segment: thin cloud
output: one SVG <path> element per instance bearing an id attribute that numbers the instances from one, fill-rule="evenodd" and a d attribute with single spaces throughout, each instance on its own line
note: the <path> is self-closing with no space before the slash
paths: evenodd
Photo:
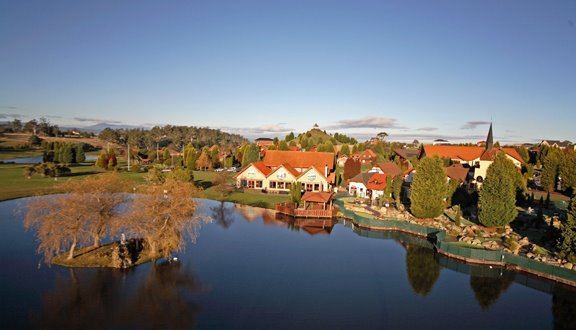
<path id="1" fill-rule="evenodd" d="M 0 119 L 19 119 L 23 118 L 23 116 L 19 114 L 1 113 L 0 115 Z"/>
<path id="2" fill-rule="evenodd" d="M 292 128 L 288 128 L 283 126 L 283 124 L 269 124 L 253 128 L 248 128 L 226 127 L 220 127 L 218 128 L 224 131 L 231 132 L 242 135 L 249 135 L 251 136 L 260 134 L 281 133 L 288 133 L 295 130 Z"/>
<path id="3" fill-rule="evenodd" d="M 426 132 L 437 131 L 438 129 L 439 128 L 429 127 L 421 127 L 423 128 L 418 128 L 417 131 L 428 131 Z"/>
<path id="4" fill-rule="evenodd" d="M 470 121 L 468 122 L 462 126 L 461 125 L 461 129 L 474 129 L 479 126 L 489 125 L 491 123 L 488 121 Z"/>
<path id="5" fill-rule="evenodd" d="M 349 119 L 337 121 L 334 125 L 327 126 L 326 129 L 334 130 L 338 129 L 361 128 L 372 128 L 376 129 L 397 128 L 403 128 L 398 126 L 395 119 L 386 117 L 381 117 L 371 116 L 357 119 Z"/>
<path id="6" fill-rule="evenodd" d="M 73 119 L 80 122 L 87 122 L 100 123 L 119 124 L 124 124 L 123 122 L 115 120 L 104 119 L 100 118 L 82 117 L 74 117 Z"/>

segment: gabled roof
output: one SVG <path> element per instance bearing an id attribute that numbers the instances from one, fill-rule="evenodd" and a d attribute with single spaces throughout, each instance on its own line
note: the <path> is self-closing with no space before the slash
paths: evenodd
<path id="1" fill-rule="evenodd" d="M 384 191 L 387 185 L 387 174 L 375 173 L 369 180 L 366 186 L 368 189 L 373 190 Z"/>
<path id="2" fill-rule="evenodd" d="M 269 175 L 266 176 L 269 177 L 273 175 L 274 173 L 283 168 L 288 172 L 295 178 L 297 178 L 300 176 L 300 172 L 299 172 L 295 169 L 289 164 L 283 164 L 276 168 L 276 169 L 271 171 Z"/>
<path id="3" fill-rule="evenodd" d="M 306 191 L 302 197 L 301 199 L 302 201 L 311 202 L 324 203 L 328 203 L 333 199 L 333 195 L 335 195 L 331 192 L 318 192 Z"/>
<path id="4" fill-rule="evenodd" d="M 473 146 L 464 146 L 442 145 L 422 145 L 422 151 L 419 157 L 428 156 L 426 157 L 438 156 L 442 158 L 454 159 L 458 159 L 466 161 L 471 161 L 480 158 L 485 149 L 481 147 Z"/>
<path id="5" fill-rule="evenodd" d="M 238 176 L 242 173 L 244 172 L 251 167 L 253 167 L 257 169 L 259 171 L 265 176 L 267 177 L 271 174 L 272 170 L 268 167 L 261 161 L 257 162 L 254 162 L 244 167 L 236 176 Z"/>
<path id="6" fill-rule="evenodd" d="M 308 152 L 290 151 L 268 150 L 265 155 L 263 161 L 266 166 L 273 167 L 277 167 L 283 164 L 289 164 L 295 168 L 308 168 L 312 166 L 323 169 L 326 165 L 331 172 L 334 168 L 334 160 L 335 154 L 331 152 Z"/>
<path id="7" fill-rule="evenodd" d="M 418 156 L 419 152 L 419 150 L 415 149 L 395 149 L 394 152 L 401 157 L 405 159 L 410 159 L 415 158 Z"/>
<path id="8" fill-rule="evenodd" d="M 319 169 L 314 166 L 312 166 L 300 173 L 299 174 L 298 178 L 302 177 L 308 174 L 310 171 L 314 171 L 323 177 L 324 177 L 327 179 L 324 174 L 324 171 L 319 170 Z"/>
<path id="9" fill-rule="evenodd" d="M 454 164 L 450 166 L 445 168 L 445 172 L 447 176 L 451 179 L 460 181 L 461 182 L 466 182 L 470 168 L 465 167 L 461 164 Z"/>
<path id="10" fill-rule="evenodd" d="M 524 161 L 515 148 L 493 148 L 488 150 L 482 147 L 474 146 L 464 146 L 442 145 L 423 145 L 421 151 L 420 158 L 424 156 L 430 157 L 434 156 L 438 156 L 442 158 L 457 159 L 465 161 L 482 160 L 494 160 L 495 155 L 500 152 L 504 152 L 511 157 L 523 163 Z"/>
<path id="11" fill-rule="evenodd" d="M 377 166 L 386 174 L 388 174 L 394 177 L 400 174 L 402 174 L 402 170 L 396 163 L 392 162 L 385 162 L 383 163 L 378 163 Z"/>
<path id="12" fill-rule="evenodd" d="M 355 182 L 365 184 L 363 185 L 367 186 L 369 179 L 375 174 L 373 173 L 360 173 L 358 174 L 352 178 L 351 178 L 349 182 Z"/>

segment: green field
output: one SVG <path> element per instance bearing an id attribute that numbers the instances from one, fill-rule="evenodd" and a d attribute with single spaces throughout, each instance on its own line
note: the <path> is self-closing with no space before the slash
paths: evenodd
<path id="1" fill-rule="evenodd" d="M 31 196 L 55 193 L 59 192 L 58 184 L 72 180 L 80 180 L 87 176 L 104 172 L 90 163 L 70 166 L 72 173 L 70 176 L 55 178 L 43 177 L 39 175 L 34 175 L 28 180 L 24 175 L 24 169 L 29 165 L 21 164 L 0 164 L 0 179 L 2 183 L 0 190 L 0 201 Z M 254 192 L 250 191 L 244 192 L 236 191 L 224 197 L 224 200 L 241 204 L 249 205 L 268 208 L 272 208 L 278 203 L 288 201 L 289 196 L 285 195 L 266 194 L 259 192 Z M 200 197 L 211 199 L 219 200 L 223 197 L 213 188 L 212 183 L 217 174 L 214 172 L 194 171 L 195 184 L 201 189 Z M 136 185 L 145 183 L 144 173 L 120 172 L 122 176 L 132 180 Z"/>

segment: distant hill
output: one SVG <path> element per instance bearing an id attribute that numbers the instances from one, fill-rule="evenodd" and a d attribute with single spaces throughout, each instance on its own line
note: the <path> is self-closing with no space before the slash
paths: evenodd
<path id="1" fill-rule="evenodd" d="M 93 125 L 82 127 L 69 127 L 71 128 L 66 127 L 66 128 L 62 127 L 61 129 L 75 129 L 86 132 L 92 133 L 96 133 L 96 134 L 100 132 L 106 128 L 109 128 L 114 130 L 119 129 L 129 129 L 142 128 L 146 128 L 148 127 L 129 125 L 124 125 L 105 123 L 99 123 Z"/>

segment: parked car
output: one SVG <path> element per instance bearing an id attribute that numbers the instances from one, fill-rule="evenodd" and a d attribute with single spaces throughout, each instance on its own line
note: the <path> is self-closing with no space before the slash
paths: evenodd
<path id="1" fill-rule="evenodd" d="M 228 168 L 228 170 L 226 171 L 231 172 L 237 172 L 238 170 L 238 168 L 233 166 L 233 167 Z"/>

